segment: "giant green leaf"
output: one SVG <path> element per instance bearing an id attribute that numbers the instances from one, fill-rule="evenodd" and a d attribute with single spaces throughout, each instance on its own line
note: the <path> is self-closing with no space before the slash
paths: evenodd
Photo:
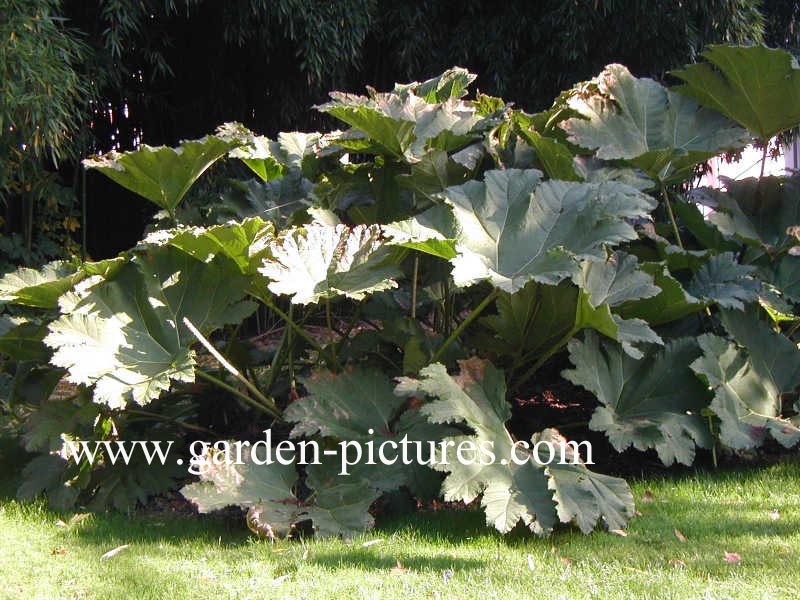
<path id="1" fill-rule="evenodd" d="M 394 384 L 389 377 L 376 370 L 356 369 L 336 374 L 323 371 L 301 381 L 310 394 L 288 405 L 284 415 L 286 421 L 295 423 L 291 433 L 292 437 L 320 435 L 335 438 L 346 443 L 355 442 L 366 448 L 371 441 L 376 451 L 385 443 L 389 461 L 403 451 L 399 444 L 404 439 L 410 444 L 436 442 L 453 431 L 447 427 L 431 424 L 417 416 L 418 410 L 412 409 L 399 413 L 405 401 L 394 394 Z M 369 465 L 366 458 L 349 469 L 354 476 L 366 479 L 371 487 L 383 491 L 389 491 L 404 485 L 413 488 L 419 477 L 417 471 L 424 468 L 419 463 L 405 464 L 401 458 L 391 464 L 378 462 Z"/>
<path id="2" fill-rule="evenodd" d="M 588 184 L 550 180 L 542 183 L 539 170 L 487 170 L 484 182 L 472 181 L 446 190 L 443 195 L 452 207 L 460 230 L 456 248 L 460 255 L 453 259 L 453 277 L 457 285 L 466 285 L 485 280 L 506 291 L 513 292 L 520 289 L 530 280 L 553 285 L 577 272 L 577 258 L 605 256 L 605 246 L 637 238 L 634 228 L 624 219 L 646 216 L 655 206 L 654 200 L 634 189 L 619 183 Z"/>
<path id="3" fill-rule="evenodd" d="M 394 93 L 402 96 L 406 95 L 409 91 L 422 98 L 428 103 L 439 103 L 451 98 L 463 98 L 467 93 L 467 88 L 476 79 L 475 75 L 460 67 L 454 67 L 447 70 L 440 75 L 420 83 L 416 82 L 408 84 L 395 84 Z"/>
<path id="4" fill-rule="evenodd" d="M 559 518 L 563 523 L 574 520 L 582 532 L 589 534 L 601 519 L 609 530 L 620 530 L 633 514 L 634 501 L 631 491 L 624 479 L 591 472 L 587 468 L 573 446 L 555 429 L 551 428 L 533 436 L 531 441 L 535 448 L 538 443 L 549 443 L 552 447 L 563 449 L 565 459 L 550 464 L 547 469 L 550 479 L 548 486 L 553 492 Z"/>
<path id="5" fill-rule="evenodd" d="M 30 322 L 18 317 L 10 317 L 3 314 L 0 318 L 0 353 L 19 361 L 48 361 L 51 353 L 44 345 L 42 341 L 47 333 L 47 328 L 45 324 Z"/>
<path id="6" fill-rule="evenodd" d="M 196 180 L 215 162 L 221 158 L 230 150 L 240 145 L 239 140 L 225 140 L 216 136 L 207 136 L 198 140 L 184 141 L 176 148 L 143 145 L 137 150 L 123 153 L 113 152 L 84 160 L 84 165 L 88 168 L 97 169 L 120 185 L 146 198 L 167 211 L 173 211 Z"/>
<path id="7" fill-rule="evenodd" d="M 81 275 L 73 264 L 63 261 L 55 261 L 45 265 L 40 269 L 23 267 L 4 275 L 0 281 L 0 301 L 40 308 L 57 308 L 58 297 L 70 289 L 81 279 Z"/>
<path id="8" fill-rule="evenodd" d="M 746 132 L 718 112 L 700 106 L 689 98 L 666 89 L 660 84 L 650 79 L 633 77 L 625 66 L 612 63 L 595 79 L 597 94 L 574 94 L 569 101 L 569 107 L 579 113 L 580 117 L 572 118 L 561 124 L 569 136 L 569 141 L 585 148 L 596 150 L 596 157 L 605 160 L 623 159 L 642 169 L 653 179 L 664 182 L 684 179 L 691 175 L 691 167 L 725 150 L 744 147 L 749 141 Z"/>
<path id="9" fill-rule="evenodd" d="M 759 271 L 759 275 L 766 281 L 770 282 L 789 300 L 796 303 L 800 303 L 800 256 L 784 255 L 774 264 L 767 268 L 763 268 Z"/>
<path id="10" fill-rule="evenodd" d="M 304 503 L 299 519 L 311 519 L 315 534 L 324 537 L 351 537 L 373 528 L 374 520 L 368 509 L 381 493 L 371 481 L 351 475 L 340 475 L 338 463 L 328 460 L 319 465 L 310 465 L 306 468 L 308 473 L 305 483 L 315 491 L 308 502 Z"/>
<path id="11" fill-rule="evenodd" d="M 253 507 L 272 508 L 269 523 L 278 532 L 288 532 L 294 522 L 291 506 L 296 506 L 294 487 L 298 478 L 294 465 L 274 461 L 270 464 L 260 463 L 267 458 L 258 456 L 263 452 L 249 449 L 249 444 L 242 446 L 240 465 L 235 451 L 227 453 L 210 447 L 204 453 L 192 458 L 192 468 L 200 474 L 200 481 L 186 485 L 180 491 L 183 496 L 195 504 L 202 514 L 234 505 L 247 509 Z M 228 447 L 236 449 L 235 442 L 228 440 Z"/>
<path id="12" fill-rule="evenodd" d="M 413 163 L 422 158 L 428 149 L 455 150 L 465 146 L 478 136 L 476 132 L 488 119 L 478 114 L 475 107 L 458 99 L 450 97 L 438 103 L 431 103 L 407 90 L 403 94 L 391 93 L 374 93 L 369 97 L 332 92 L 330 102 L 317 106 L 318 110 L 332 115 L 364 134 L 384 151 L 396 157 Z M 372 150 L 361 142 L 353 150 L 362 152 Z M 336 143 L 347 147 L 346 140 L 340 137 Z"/>
<path id="13" fill-rule="evenodd" d="M 264 183 L 286 176 L 290 172 L 296 172 L 306 177 L 314 177 L 318 170 L 318 152 L 322 146 L 320 133 L 280 132 L 276 141 L 255 134 L 238 123 L 227 123 L 217 129 L 217 135 L 226 141 L 239 142 L 239 146 L 232 149 L 229 153 L 229 157 L 241 159 Z"/>
<path id="14" fill-rule="evenodd" d="M 768 176 L 759 179 L 751 178 L 737 181 L 726 180 L 727 191 L 708 190 L 712 197 L 716 202 L 715 211 L 708 216 L 709 220 L 723 233 L 730 236 L 735 236 L 749 245 L 765 248 L 770 251 L 786 251 L 798 243 L 788 229 L 800 223 L 800 175 L 788 178 Z"/>
<path id="15" fill-rule="evenodd" d="M 144 405 L 170 387 L 170 381 L 194 381 L 193 352 L 189 347 L 195 340 L 182 322 L 186 316 L 202 331 L 210 332 L 226 323 L 237 323 L 250 314 L 255 307 L 252 303 L 242 301 L 249 278 L 239 275 L 237 268 L 222 256 L 206 264 L 174 248 L 158 248 L 124 265 L 110 278 L 83 290 L 74 304 L 64 308 L 65 314 L 50 324 L 45 343 L 56 351 L 50 362 L 68 370 L 70 382 L 95 386 L 94 401 L 114 407 L 123 407 L 130 401 Z"/>
<path id="16" fill-rule="evenodd" d="M 655 296 L 638 300 L 627 301 L 616 308 L 616 312 L 623 318 L 631 319 L 640 318 L 654 326 L 678 320 L 691 314 L 701 311 L 706 307 L 706 303 L 688 293 L 678 280 L 673 277 L 665 263 L 648 262 L 642 264 L 640 268 L 653 276 L 655 283 L 662 291 Z"/>
<path id="17" fill-rule="evenodd" d="M 406 187 L 422 198 L 430 200 L 438 199 L 439 195 L 448 187 L 462 183 L 468 178 L 469 170 L 454 160 L 443 150 L 432 150 L 424 155 L 419 162 L 412 165 L 410 174 L 397 176 L 397 181 L 399 185 Z"/>
<path id="18" fill-rule="evenodd" d="M 269 244 L 274 238 L 274 226 L 258 217 L 251 217 L 240 222 L 232 221 L 227 223 L 206 228 L 202 227 L 183 227 L 153 232 L 145 238 L 144 244 L 162 245 L 167 244 L 175 247 L 203 262 L 209 262 L 219 254 L 232 260 L 243 274 L 255 274 L 262 263 L 263 258 L 269 255 Z"/>
<path id="19" fill-rule="evenodd" d="M 437 204 L 422 213 L 404 221 L 396 222 L 382 226 L 382 230 L 389 238 L 387 243 L 412 249 L 449 260 L 457 256 L 455 249 L 455 240 L 458 236 L 458 226 L 454 219 L 452 210 L 447 205 Z"/>
<path id="20" fill-rule="evenodd" d="M 262 527 L 266 525 L 278 536 L 285 536 L 300 522 L 311 520 L 316 532 L 323 536 L 354 535 L 372 527 L 373 521 L 368 509 L 379 493 L 362 479 L 338 475 L 334 462 L 327 459 L 320 464 L 309 465 L 305 486 L 312 488 L 308 496 L 301 496 L 297 489 L 298 475 L 293 464 L 282 464 L 273 457 L 271 462 L 267 462 L 268 457 L 266 448 L 242 446 L 241 461 L 235 442 L 229 441 L 226 446 L 234 450 L 226 452 L 209 448 L 194 460 L 193 466 L 200 472 L 200 481 L 183 487 L 180 492 L 204 513 L 234 505 L 248 510 L 248 519 L 256 515 Z"/>
<path id="21" fill-rule="evenodd" d="M 687 292 L 696 297 L 707 302 L 713 302 L 724 308 L 743 310 L 744 304 L 754 301 L 758 297 L 759 281 L 753 278 L 754 267 L 740 264 L 736 261 L 733 253 L 728 252 L 711 257 L 696 273 L 687 287 Z"/>
<path id="22" fill-rule="evenodd" d="M 564 282 L 556 287 L 530 282 L 521 290 L 513 294 L 501 291 L 496 302 L 498 314 L 484 318 L 482 322 L 493 331 L 497 341 L 488 345 L 494 351 L 515 357 L 514 366 L 520 366 L 533 359 L 558 349 L 582 329 L 591 328 L 621 342 L 628 353 L 637 358 L 643 354 L 635 347 L 641 343 L 663 343 L 660 337 L 641 319 L 627 320 L 612 312 L 613 308 L 628 301 L 651 297 L 659 293 L 660 289 L 654 285 L 652 276 L 638 269 L 638 262 L 634 256 L 616 253 L 604 261 L 585 261 L 574 278 L 576 286 Z"/>
<path id="23" fill-rule="evenodd" d="M 462 456 L 446 455 L 442 450 L 438 453 L 434 468 L 448 473 L 443 483 L 444 499 L 471 502 L 481 494 L 487 522 L 504 534 L 521 522 L 540 535 L 550 533 L 557 521 L 557 516 L 564 521 L 575 519 L 584 532 L 591 531 L 602 517 L 609 528 L 620 528 L 633 513 L 632 497 L 624 481 L 592 473 L 581 463 L 576 464 L 572 473 L 555 466 L 546 466 L 535 453 L 517 447 L 504 424 L 512 416 L 506 397 L 504 375 L 487 362 L 474 358 L 460 362 L 461 371 L 458 376 L 450 376 L 443 365 L 436 363 L 422 369 L 419 379 L 402 378 L 395 392 L 404 395 L 427 396 L 434 399 L 421 408 L 431 422 L 462 424 L 472 429 L 472 434 L 446 438 L 452 448 L 462 447 Z M 517 458 L 523 453 L 529 460 L 520 465 L 510 459 L 515 451 Z M 554 436 L 556 432 L 543 432 L 543 436 Z"/>
<path id="24" fill-rule="evenodd" d="M 704 106 L 712 108 L 746 127 L 765 142 L 777 134 L 800 124 L 800 68 L 792 55 L 784 50 L 772 49 L 762 46 L 736 46 L 708 45 L 701 55 L 705 60 L 671 73 L 686 82 L 675 90 L 692 98 Z"/>
<path id="25" fill-rule="evenodd" d="M 734 338 L 735 343 L 712 334 L 706 334 L 699 339 L 704 354 L 692 363 L 691 368 L 707 382 L 715 394 L 710 407 L 719 418 L 721 423 L 720 435 L 723 443 L 737 449 L 752 448 L 762 444 L 769 433 L 787 448 L 800 441 L 800 423 L 781 417 L 781 393 L 793 391 L 800 383 L 800 353 L 794 343 L 784 336 L 774 331 L 750 314 L 739 311 L 722 311 L 720 318 L 727 331 Z"/>
<path id="26" fill-rule="evenodd" d="M 540 132 L 535 129 L 533 116 L 520 112 L 513 112 L 515 130 L 520 137 L 535 150 L 536 157 L 542 169 L 550 178 L 571 181 L 579 181 L 583 180 L 576 170 L 573 154 L 567 146 L 557 139 L 543 136 Z"/>
<path id="27" fill-rule="evenodd" d="M 95 262 L 88 262 L 76 265 L 66 261 L 53 261 L 38 269 L 23 267 L 11 272 L 0 278 L 0 303 L 18 304 L 38 308 L 53 309 L 58 306 L 58 299 L 77 284 L 88 277 L 96 276 L 103 277 L 111 276 L 127 259 L 122 257 Z"/>
<path id="28" fill-rule="evenodd" d="M 687 338 L 672 341 L 662 350 L 649 353 L 644 359 L 636 360 L 625 354 L 617 343 L 601 340 L 594 332 L 588 331 L 583 341 L 573 340 L 569 343 L 570 359 L 576 367 L 561 373 L 565 378 L 595 394 L 602 405 L 596 409 L 590 422 L 590 429 L 605 432 L 614 448 L 620 452 L 631 446 L 642 451 L 654 447 L 663 463 L 669 465 L 676 461 L 689 466 L 694 460 L 695 446 L 708 447 L 711 439 L 700 412 L 708 405 L 709 394 L 689 368 L 689 363 L 699 356 L 700 350 L 695 341 Z"/>
<path id="29" fill-rule="evenodd" d="M 290 295 L 294 304 L 306 304 L 340 296 L 361 299 L 370 293 L 396 287 L 396 283 L 392 278 L 399 274 L 397 267 L 386 262 L 389 257 L 390 248 L 380 239 L 381 229 L 377 226 L 357 226 L 351 229 L 344 225 L 331 226 L 315 223 L 303 228 L 290 230 L 270 244 L 271 256 L 265 259 L 259 272 L 270 280 L 269 289 L 276 294 Z"/>

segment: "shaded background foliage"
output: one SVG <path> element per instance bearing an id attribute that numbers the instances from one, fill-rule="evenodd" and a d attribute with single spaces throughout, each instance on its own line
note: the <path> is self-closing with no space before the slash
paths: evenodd
<path id="1" fill-rule="evenodd" d="M 0 144 L 3 158 L 17 151 L 24 135 L 39 136 L 38 146 L 47 151 L 23 153 L 24 169 L 6 158 L 0 168 L 0 188 L 4 193 L 6 212 L 4 227 L 5 270 L 15 264 L 40 262 L 79 241 L 74 222 L 61 218 L 81 213 L 79 199 L 85 194 L 84 246 L 94 258 L 108 257 L 138 240 L 150 209 L 141 201 L 91 174 L 85 184 L 75 166 L 79 157 L 110 149 L 129 150 L 141 143 L 168 144 L 208 134 L 218 123 L 235 120 L 269 136 L 281 130 L 324 129 L 327 117 L 309 107 L 325 100 L 329 89 L 361 91 L 368 82 L 384 90 L 396 81 L 424 79 L 457 63 L 479 74 L 478 88 L 485 93 L 513 98 L 528 111 L 544 109 L 559 91 L 594 74 L 609 62 L 622 62 L 638 75 L 664 78 L 667 67 L 691 61 L 707 43 L 741 43 L 765 41 L 772 46 L 798 47 L 798 3 L 781 0 L 594 0 L 490 3 L 466 0 L 456 6 L 443 0 L 398 3 L 385 0 L 343 0 L 323 3 L 306 0 L 92 0 L 1 0 L 0 21 L 3 65 L 20 65 L 4 75 L 0 122 L 17 124 L 14 136 L 3 126 Z M 54 94 L 29 93 L 18 88 L 38 81 L 24 76 L 28 72 L 51 76 Z M 53 212 L 57 231 L 43 237 L 34 225 Z M 23 27 L 13 15 L 36 16 L 37 28 Z M 25 53 L 23 44 L 9 39 L 12 32 L 40 50 Z M 14 186 L 22 172 L 32 185 Z M 35 246 L 51 252 L 32 253 Z M 59 194 L 72 200 L 54 201 Z"/>

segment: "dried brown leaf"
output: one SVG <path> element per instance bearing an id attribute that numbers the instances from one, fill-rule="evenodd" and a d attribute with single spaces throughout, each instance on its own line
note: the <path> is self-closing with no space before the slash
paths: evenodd
<path id="1" fill-rule="evenodd" d="M 738 564 L 741 560 L 741 556 L 737 553 L 731 553 L 726 551 L 724 554 L 724 559 L 726 563 L 733 564 Z"/>

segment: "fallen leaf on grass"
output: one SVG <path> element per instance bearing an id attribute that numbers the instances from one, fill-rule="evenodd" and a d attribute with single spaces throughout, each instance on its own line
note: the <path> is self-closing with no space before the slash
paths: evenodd
<path id="1" fill-rule="evenodd" d="M 271 584 L 274 586 L 280 585 L 282 582 L 290 578 L 291 576 L 290 574 L 287 574 L 280 576 L 271 580 Z"/>
<path id="2" fill-rule="evenodd" d="M 55 523 L 56 526 L 61 527 L 70 528 L 82 522 L 92 515 L 89 513 L 76 513 L 66 522 L 60 519 L 58 519 Z"/>
<path id="3" fill-rule="evenodd" d="M 668 562 L 669 566 L 675 567 L 678 568 L 683 568 L 686 566 L 684 561 L 683 561 L 679 559 L 670 559 Z"/>
<path id="4" fill-rule="evenodd" d="M 769 513 L 769 518 L 772 520 L 779 520 L 781 516 L 778 510 L 774 510 Z"/>
<path id="5" fill-rule="evenodd" d="M 732 564 L 736 564 L 741 561 L 741 557 L 738 553 L 734 553 L 724 552 L 724 559 L 726 563 Z"/>
<path id="6" fill-rule="evenodd" d="M 399 559 L 396 559 L 396 566 L 390 569 L 390 573 L 398 575 L 401 574 L 407 574 L 409 571 L 409 569 L 404 567 Z"/>
<path id="7" fill-rule="evenodd" d="M 677 539 L 682 543 L 686 543 L 687 539 L 685 536 L 679 529 L 675 528 L 674 533 Z"/>
<path id="8" fill-rule="evenodd" d="M 527 558 L 527 562 L 528 566 L 531 571 L 535 571 L 535 563 L 532 555 L 528 554 L 526 558 Z"/>
<path id="9" fill-rule="evenodd" d="M 55 548 L 51 551 L 51 555 L 66 555 L 67 553 L 66 549 L 60 548 Z"/>
<path id="10" fill-rule="evenodd" d="M 129 548 L 129 544 L 124 544 L 113 549 L 103 554 L 100 558 L 100 560 L 105 560 L 110 558 L 116 555 L 125 549 Z"/>
<path id="11" fill-rule="evenodd" d="M 570 558 L 566 557 L 559 557 L 561 562 L 568 566 L 570 566 L 573 562 L 574 561 Z"/>
<path id="12" fill-rule="evenodd" d="M 382 543 L 384 540 L 381 538 L 377 538 L 379 539 L 370 540 L 363 543 L 362 542 L 362 547 L 366 548 L 374 545 Z"/>
<path id="13" fill-rule="evenodd" d="M 612 529 L 608 532 L 622 537 L 627 537 L 628 535 L 629 534 L 625 531 L 621 529 Z"/>
<path id="14" fill-rule="evenodd" d="M 654 501 L 655 500 L 655 496 L 654 495 L 650 490 L 646 490 L 643 495 L 641 501 L 641 502 L 645 503 L 649 503 Z"/>

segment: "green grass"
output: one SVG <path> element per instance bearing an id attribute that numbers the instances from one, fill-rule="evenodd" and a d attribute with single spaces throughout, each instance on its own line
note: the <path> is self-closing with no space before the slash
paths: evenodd
<path id="1" fill-rule="evenodd" d="M 355 540 L 265 543 L 249 538 L 238 524 L 212 518 L 196 519 L 149 515 L 131 518 L 118 514 L 96 514 L 65 528 L 55 521 L 70 517 L 50 512 L 41 505 L 0 500 L 0 597 L 56 599 L 161 598 L 177 599 L 276 598 L 464 598 L 532 599 L 537 598 L 627 598 L 772 599 L 800 597 L 800 462 L 784 462 L 760 469 L 697 474 L 685 477 L 637 482 L 633 486 L 641 516 L 631 522 L 627 537 L 601 531 L 587 537 L 568 527 L 544 540 L 519 531 L 504 539 L 483 526 L 482 515 L 475 511 L 444 511 L 413 514 L 379 523 L 378 529 Z M 107 560 L 99 560 L 102 554 L 125 543 L 130 547 Z M 724 561 L 724 552 L 739 553 L 742 561 L 735 565 Z M 653 502 L 641 502 L 646 490 L 652 491 Z M 365 548 L 363 542 L 381 538 L 382 542 Z M 399 560 L 408 571 L 391 570 Z M 685 534 L 686 542 L 679 541 L 675 529 Z"/>

